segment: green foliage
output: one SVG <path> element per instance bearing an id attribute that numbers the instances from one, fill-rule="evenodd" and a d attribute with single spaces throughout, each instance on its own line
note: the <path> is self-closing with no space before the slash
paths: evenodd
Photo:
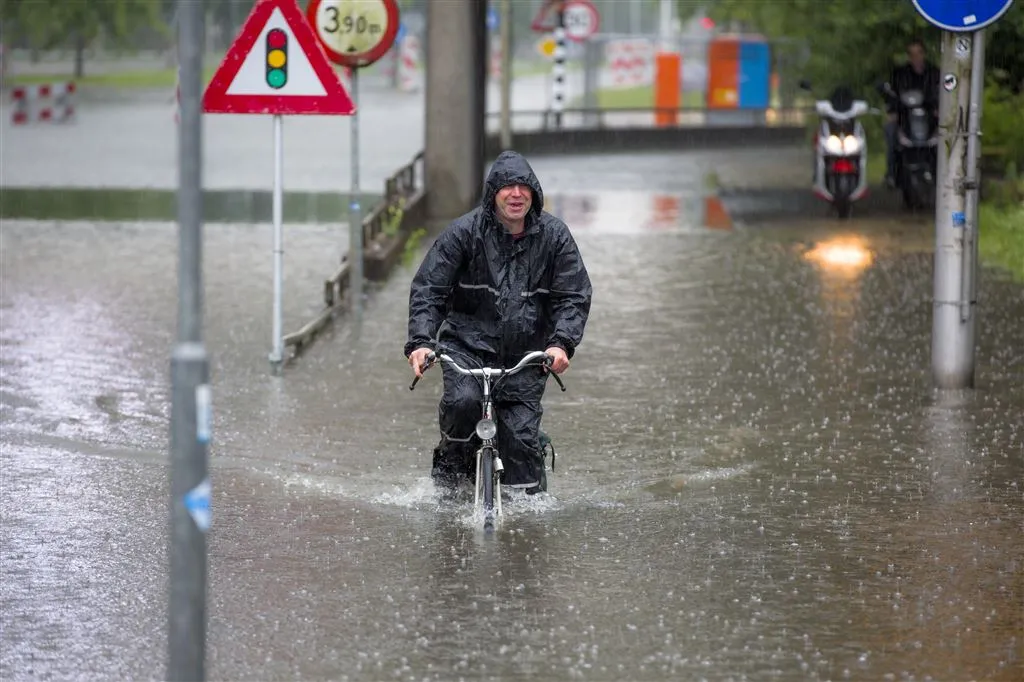
<path id="1" fill-rule="evenodd" d="M 982 110 L 982 129 L 984 133 L 985 150 L 1001 159 L 1001 167 L 997 166 L 1000 171 L 1007 172 L 1011 166 L 1018 168 L 1024 167 L 1024 113 L 1024 93 L 1014 95 L 1008 88 L 1000 87 L 993 77 L 986 88 Z"/>
<path id="2" fill-rule="evenodd" d="M 735 25 L 744 31 L 758 32 L 770 39 L 797 39 L 808 47 L 798 73 L 782 75 L 811 80 L 816 90 L 826 92 L 838 84 L 845 84 L 861 95 L 869 95 L 874 84 L 887 77 L 891 68 L 902 61 L 906 44 L 911 37 L 919 37 L 926 43 L 932 62 L 938 64 L 941 31 L 927 23 L 918 13 L 910 0 L 714 0 L 708 4 L 708 14 L 721 26 Z M 1024 4 L 1017 2 L 989 31 L 987 62 L 1004 84 L 1024 82 Z M 689 0 L 679 0 L 680 16 L 690 16 L 697 10 L 697 4 Z"/>
<path id="3" fill-rule="evenodd" d="M 411 232 L 406 242 L 401 259 L 403 267 L 409 268 L 415 265 L 427 233 L 426 228 L 417 228 Z"/>
<path id="4" fill-rule="evenodd" d="M 1024 282 L 1024 203 L 1018 203 L 1014 206 L 1000 207 L 983 203 L 979 208 L 979 236 L 978 247 L 983 260 L 1008 270 L 1016 280 Z"/>
<path id="5" fill-rule="evenodd" d="M 932 62 L 939 65 L 941 31 L 927 23 L 918 13 L 910 0 L 713 0 L 708 6 L 708 13 L 721 27 L 730 26 L 742 31 L 760 33 L 781 47 L 780 39 L 795 40 L 806 46 L 801 59 L 779 62 L 777 66 L 781 77 L 791 83 L 804 78 L 811 82 L 817 95 L 824 96 L 837 85 L 844 84 L 879 107 L 882 103 L 873 86 L 888 76 L 891 69 L 904 61 L 905 47 L 910 38 L 919 37 L 925 42 Z M 1024 127 L 1020 124 L 1024 101 L 1024 3 L 1017 1 L 1002 18 L 987 31 L 986 70 L 988 75 L 983 116 L 985 151 L 1024 168 Z M 872 148 L 883 149 L 882 117 L 864 117 L 863 122 Z M 684 17 L 692 15 L 700 5 L 690 0 L 679 0 L 680 15 Z"/>
<path id="6" fill-rule="evenodd" d="M 68 44 L 68 37 L 79 37 L 86 45 L 102 33 L 115 43 L 127 39 L 133 32 L 142 28 L 162 28 L 161 3 L 157 0 L 77 0 L 56 5 L 38 0 L 3 0 L 0 4 L 0 17 L 9 36 L 25 36 L 34 47 L 45 49 Z"/>

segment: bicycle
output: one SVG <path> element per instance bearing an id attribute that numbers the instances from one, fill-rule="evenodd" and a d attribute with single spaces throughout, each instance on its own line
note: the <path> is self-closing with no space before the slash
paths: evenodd
<path id="1" fill-rule="evenodd" d="M 476 453 L 476 476 L 474 488 L 474 513 L 483 513 L 485 530 L 492 530 L 496 520 L 501 514 L 500 477 L 503 467 L 496 443 L 497 425 L 494 420 L 492 392 L 502 379 L 516 373 L 529 366 L 544 366 L 550 368 L 553 358 L 543 351 L 534 351 L 526 354 L 514 367 L 508 369 L 484 367 L 476 369 L 468 369 L 461 366 L 450 356 L 444 353 L 438 355 L 434 352 L 429 353 L 420 371 L 426 371 L 438 359 L 448 364 L 460 374 L 482 378 L 482 418 L 476 423 L 475 433 L 482 441 Z M 550 372 L 563 392 L 567 389 L 556 373 Z M 417 376 L 408 389 L 413 390 L 421 377 Z M 497 377 L 492 386 L 491 379 Z M 534 361 L 544 359 L 541 363 Z"/>

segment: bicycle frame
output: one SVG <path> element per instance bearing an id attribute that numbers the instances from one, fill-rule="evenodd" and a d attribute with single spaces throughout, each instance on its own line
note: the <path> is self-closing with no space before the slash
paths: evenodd
<path id="1" fill-rule="evenodd" d="M 421 371 L 430 367 L 438 358 L 461 374 L 482 378 L 482 408 L 481 417 L 476 426 L 475 432 L 482 442 L 476 453 L 476 474 L 474 490 L 474 511 L 484 511 L 485 527 L 492 524 L 495 516 L 501 516 L 500 474 L 504 470 L 496 443 L 497 426 L 493 416 L 492 379 L 499 380 L 504 377 L 517 373 L 528 366 L 541 364 L 549 366 L 552 358 L 543 351 L 534 351 L 526 354 L 514 367 L 506 369 L 485 367 L 470 369 L 461 366 L 450 356 L 444 353 L 438 355 L 431 351 Z M 494 508 L 488 508 L 487 499 L 487 470 L 491 475 L 491 503 Z M 551 373 L 563 392 L 565 388 L 557 374 Z M 410 386 L 410 390 L 414 389 L 420 377 L 416 377 Z M 486 454 L 491 457 L 490 466 L 485 458 Z"/>

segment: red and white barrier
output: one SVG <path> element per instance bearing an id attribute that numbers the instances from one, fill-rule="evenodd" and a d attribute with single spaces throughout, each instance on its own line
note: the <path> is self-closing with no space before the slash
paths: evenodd
<path id="1" fill-rule="evenodd" d="M 629 88 L 652 84 L 654 77 L 654 45 L 650 39 L 623 39 L 609 41 L 605 46 L 606 69 L 600 75 L 600 88 Z"/>
<path id="2" fill-rule="evenodd" d="M 70 120 L 74 117 L 74 95 L 77 87 L 73 81 L 68 83 L 46 84 L 16 87 L 12 89 L 13 110 L 12 115 L 12 123 L 19 125 L 35 121 L 48 122 L 52 121 L 63 122 Z"/>
<path id="3" fill-rule="evenodd" d="M 414 91 L 419 89 L 419 77 L 418 68 L 420 57 L 420 41 L 416 36 L 408 35 L 401 40 L 399 58 L 399 88 L 403 91 Z"/>

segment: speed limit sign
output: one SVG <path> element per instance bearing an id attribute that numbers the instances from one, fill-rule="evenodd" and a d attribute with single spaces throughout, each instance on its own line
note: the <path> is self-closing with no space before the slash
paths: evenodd
<path id="1" fill-rule="evenodd" d="M 563 12 L 564 24 L 566 36 L 571 40 L 579 42 L 585 40 L 598 31 L 600 21 L 598 9 L 588 0 L 570 0 L 564 4 Z"/>
<path id="2" fill-rule="evenodd" d="M 307 18 L 329 59 L 337 64 L 354 68 L 369 66 L 385 55 L 394 42 L 399 28 L 399 12 L 396 0 L 311 0 L 306 10 Z"/>

